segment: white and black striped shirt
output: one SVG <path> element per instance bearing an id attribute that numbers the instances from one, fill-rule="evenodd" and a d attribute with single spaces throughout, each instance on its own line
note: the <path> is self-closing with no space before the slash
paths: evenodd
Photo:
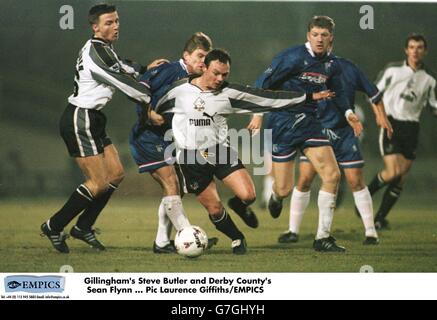
<path id="1" fill-rule="evenodd" d="M 79 53 L 76 66 L 75 85 L 74 93 L 68 98 L 68 102 L 80 108 L 93 109 L 100 110 L 111 100 L 116 87 L 130 98 L 137 102 L 146 103 L 150 102 L 150 94 L 149 89 L 145 83 L 139 82 L 136 78 L 138 75 L 134 68 L 121 61 L 110 44 L 101 39 L 95 38 L 89 39 Z"/>
<path id="2" fill-rule="evenodd" d="M 304 103 L 306 99 L 305 92 L 279 91 L 270 91 L 234 84 L 225 84 L 219 91 L 204 91 L 191 83 L 189 78 L 176 82 L 170 90 L 158 101 L 156 111 L 160 113 L 174 113 L 172 124 L 174 138 L 178 149 L 201 150 L 226 142 L 228 134 L 228 128 L 226 115 L 234 113 L 241 114 L 270 112 L 275 109 L 286 109 L 295 107 Z"/>
<path id="3" fill-rule="evenodd" d="M 377 82 L 377 87 L 383 94 L 383 100 L 387 114 L 397 120 L 404 121 L 411 121 L 418 122 L 423 108 L 428 104 L 432 108 L 437 110 L 437 104 L 436 97 L 437 93 L 436 78 L 429 70 L 423 67 L 415 71 L 404 61 L 400 62 L 391 63 L 381 72 Z"/>

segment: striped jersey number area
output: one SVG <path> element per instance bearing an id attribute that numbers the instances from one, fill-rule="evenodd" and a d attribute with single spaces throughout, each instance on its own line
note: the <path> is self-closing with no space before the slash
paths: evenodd
<path id="1" fill-rule="evenodd" d="M 83 60 L 82 56 L 83 50 L 81 50 L 78 57 L 76 66 L 74 82 L 74 91 L 73 96 L 76 97 L 78 96 L 79 86 L 78 82 L 80 78 L 79 70 L 80 71 L 84 70 L 83 65 Z"/>

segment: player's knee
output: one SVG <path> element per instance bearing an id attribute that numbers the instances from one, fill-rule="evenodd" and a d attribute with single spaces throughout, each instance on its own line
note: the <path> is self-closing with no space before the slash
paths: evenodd
<path id="1" fill-rule="evenodd" d="M 402 176 L 403 172 L 403 171 L 400 165 L 394 165 L 385 169 L 386 173 L 387 180 L 391 182 L 392 181 L 398 179 Z"/>
<path id="2" fill-rule="evenodd" d="M 223 206 L 221 202 L 216 202 L 212 203 L 209 203 L 205 205 L 204 205 L 209 215 L 213 217 L 214 218 L 218 218 L 222 216 L 223 212 Z"/>
<path id="3" fill-rule="evenodd" d="M 123 181 L 125 177 L 125 173 L 123 168 L 120 168 L 120 169 L 112 173 L 111 174 L 108 180 L 109 180 L 108 182 L 113 184 L 118 185 Z"/>
<path id="4" fill-rule="evenodd" d="M 104 179 L 100 179 L 98 180 L 92 180 L 88 181 L 85 183 L 87 187 L 93 195 L 95 198 L 106 192 L 108 188 L 108 184 Z"/>
<path id="5" fill-rule="evenodd" d="M 291 193 L 292 189 L 291 187 L 287 187 L 283 186 L 285 187 L 277 187 L 275 190 L 276 195 L 281 198 L 285 198 L 289 196 Z"/>
<path id="6" fill-rule="evenodd" d="M 253 204 L 256 200 L 256 196 L 255 192 L 248 192 L 242 197 L 241 198 L 239 197 L 241 201 L 248 205 L 249 205 Z"/>
<path id="7" fill-rule="evenodd" d="M 348 180 L 348 183 L 352 191 L 353 192 L 357 192 L 362 190 L 366 187 L 365 186 L 364 182 L 359 179 L 351 179 L 353 180 Z"/>
<path id="8" fill-rule="evenodd" d="M 322 177 L 323 182 L 326 184 L 334 185 L 338 185 L 341 177 L 341 173 L 340 173 L 339 169 L 334 169 L 332 170 Z"/>
<path id="9" fill-rule="evenodd" d="M 312 181 L 311 179 L 304 178 L 300 178 L 302 179 L 299 179 L 298 184 L 296 186 L 297 190 L 299 190 L 301 192 L 307 192 L 309 191 L 311 187 Z"/>

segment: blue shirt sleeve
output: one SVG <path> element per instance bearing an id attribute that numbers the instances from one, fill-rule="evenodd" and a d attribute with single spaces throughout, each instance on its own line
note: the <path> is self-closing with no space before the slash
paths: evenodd
<path id="1" fill-rule="evenodd" d="M 347 97 L 346 92 L 344 88 L 343 81 L 342 69 L 339 63 L 336 61 L 333 67 L 334 69 L 332 74 L 327 83 L 327 88 L 331 91 L 335 92 L 336 96 L 335 97 L 335 103 L 337 107 L 344 115 L 347 110 L 352 108 L 352 107 Z"/>
<path id="2" fill-rule="evenodd" d="M 154 108 L 159 100 L 167 91 L 170 86 L 176 81 L 189 75 L 180 65 L 178 61 L 174 63 L 166 63 L 150 70 L 143 74 L 141 80 L 146 82 L 150 87 L 150 91 L 152 92 L 151 103 L 152 108 Z"/>
<path id="3" fill-rule="evenodd" d="M 379 102 L 382 98 L 382 94 L 378 89 L 368 78 L 355 64 L 354 66 L 356 74 L 356 82 L 357 86 L 356 90 L 364 93 L 370 98 L 371 102 L 375 104 Z"/>

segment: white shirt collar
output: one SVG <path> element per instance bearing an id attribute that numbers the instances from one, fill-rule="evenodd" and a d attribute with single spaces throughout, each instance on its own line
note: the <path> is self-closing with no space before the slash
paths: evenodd
<path id="1" fill-rule="evenodd" d="M 314 56 L 315 58 L 315 55 L 313 51 L 309 42 L 307 42 L 306 41 L 305 46 L 307 50 L 313 58 Z"/>
<path id="2" fill-rule="evenodd" d="M 187 66 L 182 58 L 179 60 L 179 62 L 180 64 L 183 69 L 189 74 Z"/>
<path id="3" fill-rule="evenodd" d="M 316 57 L 315 53 L 313 51 L 309 42 L 307 42 L 306 41 L 305 46 L 307 50 L 310 54 L 312 57 Z M 333 50 L 329 50 L 328 49 L 327 56 L 330 56 L 332 51 Z"/>

